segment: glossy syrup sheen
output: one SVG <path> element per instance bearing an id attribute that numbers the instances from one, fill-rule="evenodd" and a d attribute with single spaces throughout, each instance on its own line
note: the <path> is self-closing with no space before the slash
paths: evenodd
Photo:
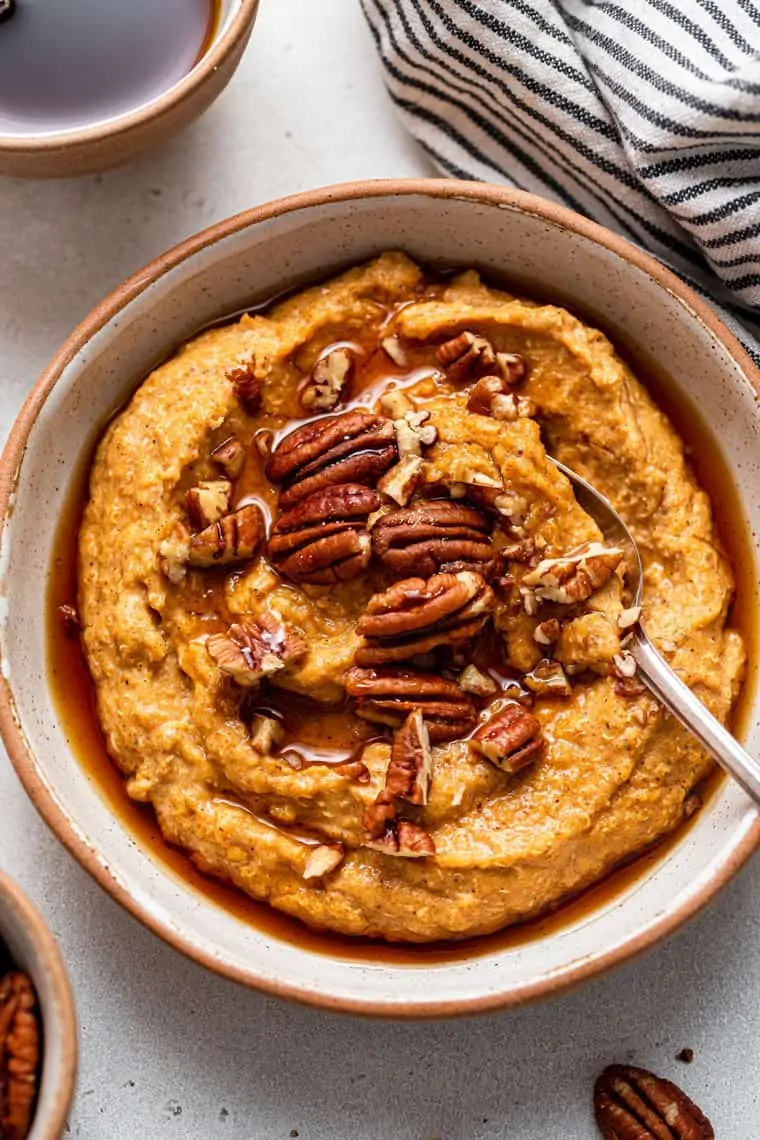
<path id="1" fill-rule="evenodd" d="M 73 751 L 112 810 L 152 857 L 221 907 L 273 936 L 319 953 L 359 960 L 417 965 L 456 961 L 552 935 L 599 909 L 653 868 L 680 842 L 688 823 L 684 823 L 662 842 L 545 917 L 488 936 L 452 944 L 396 945 L 309 930 L 301 923 L 245 896 L 243 892 L 201 874 L 186 854 L 166 844 L 151 809 L 129 799 L 117 769 L 109 759 L 95 711 L 93 686 L 78 639 L 65 636 L 57 607 L 77 600 L 76 559 L 77 534 L 86 496 L 87 476 L 96 440 L 74 478 L 59 527 L 47 593 L 48 665 L 50 684 L 63 728 Z M 756 661 L 756 587 L 752 574 L 746 523 L 728 469 L 710 434 L 692 407 L 675 395 L 674 385 L 634 351 L 627 353 L 634 368 L 687 444 L 699 480 L 720 508 L 716 513 L 717 528 L 736 575 L 736 595 L 730 619 L 745 637 L 750 662 Z M 343 722 L 334 710 L 315 714 L 314 706 L 277 694 L 276 709 L 292 726 L 283 749 L 297 754 L 297 763 L 343 762 L 357 754 L 370 735 L 370 727 L 352 717 Z M 366 359 L 351 398 L 367 400 L 395 371 L 374 354 Z M 238 498 L 270 505 L 258 462 L 248 463 L 238 490 Z M 756 678 L 749 674 L 733 718 L 734 729 L 740 728 Z M 204 598 L 198 598 L 199 612 L 215 609 L 220 591 L 210 582 Z M 723 778 L 717 771 L 700 791 L 707 800 Z M 428 364 L 429 348 L 420 350 L 411 367 Z M 265 694 L 257 702 L 267 708 Z"/>
<path id="2" fill-rule="evenodd" d="M 14 15 L 0 26 L 0 134 L 71 130 L 129 112 L 158 97 L 186 76 L 207 50 L 215 33 L 220 11 L 220 0 L 18 0 Z"/>

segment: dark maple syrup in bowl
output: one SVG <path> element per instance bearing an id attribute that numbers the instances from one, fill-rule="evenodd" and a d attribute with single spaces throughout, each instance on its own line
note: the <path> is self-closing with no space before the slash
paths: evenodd
<path id="1" fill-rule="evenodd" d="M 78 130 L 134 111 L 165 93 L 190 72 L 211 44 L 221 8 L 220 0 L 16 0 L 12 15 L 0 23 L 0 136 L 21 136 Z"/>

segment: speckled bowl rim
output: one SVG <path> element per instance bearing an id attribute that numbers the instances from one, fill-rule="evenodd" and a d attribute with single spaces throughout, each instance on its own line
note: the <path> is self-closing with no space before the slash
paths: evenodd
<path id="1" fill-rule="evenodd" d="M 184 101 L 205 83 L 209 75 L 220 68 L 232 53 L 255 19 L 260 0 L 240 0 L 240 7 L 233 16 L 225 32 L 215 40 L 186 76 L 170 87 L 167 91 L 136 109 L 89 126 L 40 135 L 16 136 L 0 134 L 0 155 L 41 155 L 64 151 L 87 144 L 114 139 L 146 123 L 162 116 Z"/>
<path id="2" fill-rule="evenodd" d="M 56 1140 L 63 1135 L 75 1089 L 78 1057 L 77 1022 L 73 994 L 60 948 L 45 920 L 19 885 L 4 872 L 0 870 L 0 893 L 8 900 L 20 927 L 24 930 L 39 961 L 39 968 L 47 973 L 54 1000 L 46 1005 L 41 1002 L 41 1016 L 43 1027 L 43 1060 L 41 1090 L 50 1082 L 53 1086 L 53 1103 L 44 1120 L 34 1117 L 31 1132 L 39 1140 Z M 51 1073 L 45 1063 L 45 1025 L 50 1030 L 50 1019 L 55 1019 L 62 1051 L 60 1062 Z"/>
<path id="3" fill-rule="evenodd" d="M 419 194 L 441 200 L 464 199 L 499 208 L 513 208 L 574 232 L 623 258 L 688 307 L 740 367 L 760 397 L 760 374 L 743 347 L 706 303 L 673 274 L 652 257 L 605 228 L 565 208 L 531 194 L 484 183 L 437 179 L 380 180 L 344 183 L 284 197 L 230 217 L 185 240 L 138 271 L 101 302 L 72 333 L 34 385 L 15 422 L 0 461 L 0 537 L 9 518 L 27 438 L 45 402 L 64 369 L 100 329 L 150 285 L 185 260 L 214 243 L 259 222 L 324 204 Z M 262 979 L 254 972 L 218 961 L 169 925 L 158 920 L 117 881 L 95 853 L 78 836 L 66 813 L 59 807 L 37 772 L 37 765 L 16 720 L 12 690 L 6 678 L 0 676 L 0 732 L 21 781 L 40 814 L 69 851 L 114 899 L 166 942 L 204 966 L 239 983 L 279 996 L 341 1012 L 398 1018 L 426 1018 L 468 1014 L 521 1005 L 561 992 L 653 947 L 699 911 L 736 874 L 760 844 L 760 815 L 704 887 L 675 910 L 665 911 L 641 933 L 591 959 L 586 956 L 549 975 L 502 993 L 458 1001 L 428 1001 L 407 1009 L 389 1009 L 385 1001 L 360 1001 L 312 992 L 294 983 Z"/>

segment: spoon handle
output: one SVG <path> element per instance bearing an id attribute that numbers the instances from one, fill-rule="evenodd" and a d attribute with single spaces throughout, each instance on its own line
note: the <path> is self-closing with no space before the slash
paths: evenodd
<path id="1" fill-rule="evenodd" d="M 638 626 L 628 647 L 637 663 L 641 679 L 664 706 L 690 730 L 717 761 L 741 786 L 756 803 L 760 806 L 760 763 L 749 754 L 699 700 L 664 659 L 644 631 Z"/>

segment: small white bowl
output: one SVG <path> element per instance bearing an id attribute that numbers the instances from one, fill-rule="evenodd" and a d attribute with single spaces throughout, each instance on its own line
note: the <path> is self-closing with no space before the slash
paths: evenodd
<path id="1" fill-rule="evenodd" d="M 43 584 L 51 568 L 55 527 L 66 499 L 67 483 L 94 431 L 152 367 L 201 326 L 298 283 L 314 280 L 389 248 L 402 248 L 424 263 L 476 266 L 496 277 L 540 284 L 544 295 L 573 302 L 609 330 L 623 330 L 698 408 L 716 439 L 745 510 L 753 580 L 759 580 L 760 540 L 758 376 L 744 351 L 707 306 L 658 263 L 618 237 L 577 215 L 533 196 L 473 183 L 421 180 L 345 185 L 288 198 L 237 216 L 197 235 L 142 270 L 104 301 L 75 331 L 39 380 L 19 415 L 0 467 L 0 512 L 5 518 L 0 558 L 3 605 L 0 615 L 0 728 L 16 768 L 37 807 L 70 850 L 112 895 L 167 941 L 206 966 L 246 984 L 327 1007 L 374 1014 L 432 1016 L 514 1005 L 576 983 L 650 946 L 696 912 L 731 877 L 760 842 L 758 814 L 738 786 L 725 782 L 688 830 L 638 877 L 559 927 L 507 948 L 495 941 L 476 957 L 430 963 L 355 960 L 340 950 L 323 955 L 258 929 L 195 890 L 134 840 L 70 751 L 47 689 Z M 760 701 L 753 691 L 746 723 L 745 744 L 760 752 Z"/>
<path id="2" fill-rule="evenodd" d="M 19 887 L 7 876 L 0 871 L 0 938 L 10 953 L 14 966 L 29 975 L 36 989 L 43 1032 L 43 1049 L 40 1086 L 32 1125 L 27 1140 L 57 1140 L 63 1133 L 75 1086 L 77 1061 L 77 1033 L 74 1003 L 63 959 L 54 937 L 39 913 Z"/>

